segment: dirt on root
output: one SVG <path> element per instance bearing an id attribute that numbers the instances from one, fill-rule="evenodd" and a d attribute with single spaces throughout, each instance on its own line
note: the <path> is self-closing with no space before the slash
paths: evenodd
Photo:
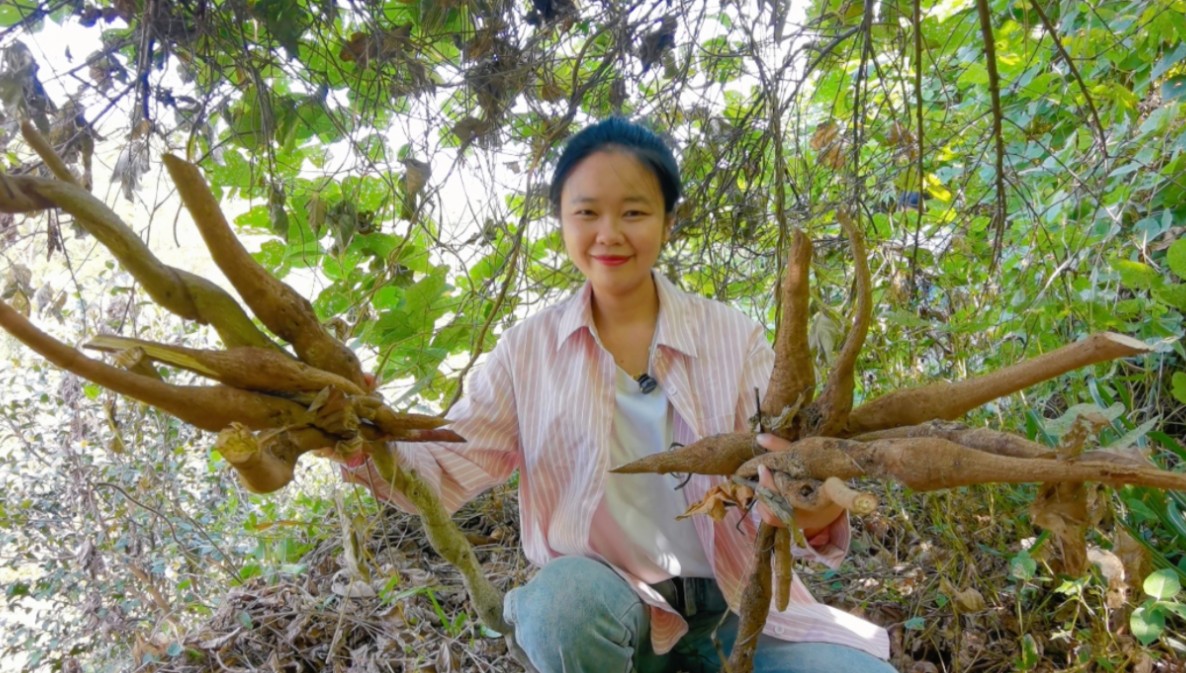
<path id="1" fill-rule="evenodd" d="M 799 562 L 797 570 L 819 600 L 858 614 L 889 629 L 893 665 L 904 673 L 1038 671 L 1134 671 L 1140 673 L 1183 673 L 1186 667 L 1176 652 L 1160 644 L 1144 649 L 1127 631 L 1134 598 L 1113 609 L 1098 572 L 1080 581 L 1066 581 L 1047 571 L 1041 553 L 1025 554 L 1036 561 L 1032 572 L 1018 573 L 1019 529 L 1016 512 L 999 511 L 1005 500 L 981 487 L 936 494 L 911 494 L 881 490 L 882 510 L 865 518 L 854 517 L 850 554 L 838 571 Z M 328 540 L 305 558 L 306 574 L 268 582 L 257 579 L 228 593 L 214 615 L 185 638 L 180 652 L 141 642 L 138 662 L 148 653 L 158 662 L 147 669 L 164 673 L 227 671 L 450 673 L 454 672 L 523 673 L 509 655 L 503 640 L 477 623 L 457 572 L 430 549 L 417 518 L 388 508 L 366 542 L 367 563 L 373 574 L 370 582 L 350 582 L 344 572 L 341 540 Z M 504 592 L 525 582 L 534 573 L 520 550 L 514 492 L 506 487 L 480 497 L 456 516 L 493 583 Z"/>

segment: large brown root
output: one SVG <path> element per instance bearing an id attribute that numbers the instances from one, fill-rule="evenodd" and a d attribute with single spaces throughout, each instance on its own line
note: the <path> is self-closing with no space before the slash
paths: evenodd
<path id="1" fill-rule="evenodd" d="M 218 434 L 214 448 L 233 466 L 241 481 L 248 489 L 256 493 L 270 493 L 284 487 L 292 480 L 297 462 L 302 453 L 311 450 L 306 439 L 287 430 L 269 430 L 255 434 L 248 428 L 238 423 L 232 423 Z M 320 438 L 304 435 L 316 440 Z"/>
<path id="2" fill-rule="evenodd" d="M 736 638 L 727 663 L 724 668 L 724 673 L 741 673 L 753 670 L 753 660 L 759 638 L 764 627 L 771 604 L 772 584 L 772 566 L 771 559 L 777 529 L 763 522 L 759 527 L 755 543 L 754 562 L 751 576 L 742 593 L 739 615 L 739 623 Z"/>
<path id="3" fill-rule="evenodd" d="M 896 391 L 854 409 L 843 433 L 848 436 L 921 423 L 936 419 L 952 420 L 985 403 L 1088 365 L 1150 352 L 1151 348 L 1139 341 L 1117 333 L 1099 333 L 1046 354 L 979 377 L 952 383 L 937 383 L 911 389 Z"/>
<path id="4" fill-rule="evenodd" d="M 201 429 L 217 432 L 236 421 L 254 429 L 266 429 L 309 424 L 315 419 L 304 406 L 285 399 L 225 386 L 177 386 L 121 369 L 90 358 L 44 333 L 5 303 L 0 302 L 0 326 L 55 365 L 109 389 L 155 407 Z"/>
<path id="5" fill-rule="evenodd" d="M 92 337 L 83 347 L 109 352 L 118 352 L 131 349 L 139 349 L 150 359 L 174 365 L 234 387 L 257 391 L 282 393 L 315 392 L 329 386 L 337 387 L 344 392 L 355 395 L 365 395 L 366 391 L 355 383 L 336 374 L 324 371 L 298 361 L 281 351 L 248 347 L 240 347 L 219 351 L 166 345 L 144 340 L 110 335 Z"/>
<path id="6" fill-rule="evenodd" d="M 866 433 L 853 437 L 854 440 L 866 442 L 878 439 L 937 437 L 971 448 L 999 455 L 1028 458 L 1050 457 L 1054 455 L 1053 450 L 1040 444 L 1010 433 L 984 428 L 972 428 L 957 422 L 935 420 L 920 424 Z"/>
<path id="7" fill-rule="evenodd" d="M 781 315 L 774 345 L 775 361 L 766 395 L 762 402 L 762 413 L 769 418 L 778 418 L 786 408 L 796 403 L 805 404 L 811 401 L 815 385 L 813 365 L 808 341 L 809 303 L 810 295 L 809 278 L 812 255 L 812 241 L 797 228 L 793 233 L 782 289 Z M 773 432 L 781 436 L 785 432 L 780 428 L 773 428 Z M 793 434 L 784 438 L 794 439 Z"/>
<path id="8" fill-rule="evenodd" d="M 789 604 L 790 592 L 793 580 L 792 536 L 788 528 L 777 528 L 774 540 L 774 577 L 775 581 L 774 592 L 775 608 L 780 611 L 785 611 Z"/>
<path id="9" fill-rule="evenodd" d="M 1100 460 L 1063 460 L 1001 456 L 969 448 L 940 438 L 886 439 L 866 443 L 840 439 L 817 437 L 799 441 L 789 451 L 769 453 L 751 460 L 737 470 L 737 475 L 746 478 L 756 477 L 759 464 L 769 469 L 816 479 L 835 477 L 842 479 L 860 478 L 893 479 L 914 490 L 929 491 L 983 483 L 1026 483 L 1097 482 L 1115 486 L 1131 484 L 1171 490 L 1186 490 L 1186 473 L 1171 472 L 1150 467 Z"/>
<path id="10" fill-rule="evenodd" d="M 610 470 L 615 473 L 690 473 L 727 476 L 732 474 L 743 464 L 756 456 L 765 454 L 766 450 L 758 444 L 753 434 L 732 433 L 709 436 L 688 445 L 662 453 L 654 454 Z"/>
<path id="11" fill-rule="evenodd" d="M 165 155 L 163 159 L 182 199 L 199 229 L 214 260 L 254 313 L 269 329 L 293 346 L 301 360 L 313 366 L 349 379 L 359 386 L 365 386 L 360 363 L 353 352 L 330 335 L 319 322 L 309 301 L 286 284 L 272 276 L 251 257 L 230 228 L 215 198 L 196 166 L 170 155 Z"/>

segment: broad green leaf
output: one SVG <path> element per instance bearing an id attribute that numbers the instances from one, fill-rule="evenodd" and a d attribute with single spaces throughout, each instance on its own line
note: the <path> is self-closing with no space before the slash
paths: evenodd
<path id="1" fill-rule="evenodd" d="M 1156 298 L 1164 303 L 1181 311 L 1186 311 L 1186 284 L 1179 283 L 1177 284 L 1161 286 L 1153 288 L 1153 293 Z"/>
<path id="2" fill-rule="evenodd" d="M 1186 280 L 1186 238 L 1180 238 L 1172 244 L 1167 252 L 1167 262 L 1171 270 L 1180 278 Z"/>
<path id="3" fill-rule="evenodd" d="M 1119 259 L 1111 262 L 1112 268 L 1118 272 L 1122 283 L 1127 287 L 1134 289 L 1148 289 L 1154 286 L 1160 279 L 1159 275 L 1155 269 L 1145 264 L 1130 260 Z"/>
<path id="4" fill-rule="evenodd" d="M 1132 614 L 1130 618 L 1130 628 L 1133 634 L 1143 645 L 1147 646 L 1160 638 L 1165 629 L 1165 613 L 1159 610 L 1139 607 Z"/>
<path id="5" fill-rule="evenodd" d="M 1172 379 L 1172 393 L 1175 399 L 1182 404 L 1186 404 L 1186 372 L 1174 372 Z"/>
<path id="6" fill-rule="evenodd" d="M 1160 569 L 1147 576 L 1143 584 L 1143 588 L 1146 594 L 1155 599 L 1162 600 L 1168 600 L 1180 593 L 1181 587 L 1177 574 L 1172 569 Z"/>

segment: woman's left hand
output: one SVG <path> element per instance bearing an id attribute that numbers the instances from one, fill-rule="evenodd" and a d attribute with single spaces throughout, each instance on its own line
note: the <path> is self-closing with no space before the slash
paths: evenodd
<path id="1" fill-rule="evenodd" d="M 801 529 L 812 546 L 819 547 L 829 542 L 823 537 L 834 521 L 845 512 L 844 508 L 837 504 L 821 489 L 818 495 L 818 507 L 810 510 L 794 508 L 795 524 Z M 775 452 L 788 450 L 791 445 L 788 441 L 774 435 L 764 433 L 757 436 L 758 443 L 769 451 Z M 761 519 L 769 525 L 780 528 L 785 527 L 782 523 L 764 503 L 758 502 L 757 506 Z M 767 489 L 776 490 L 772 473 L 767 468 L 759 466 L 759 484 Z"/>

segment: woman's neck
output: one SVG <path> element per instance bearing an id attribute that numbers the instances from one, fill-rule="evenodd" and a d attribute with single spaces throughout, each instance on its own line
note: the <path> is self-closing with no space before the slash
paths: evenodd
<path id="1" fill-rule="evenodd" d="M 657 321 L 659 309 L 658 291 L 653 277 L 648 276 L 648 281 L 626 295 L 600 295 L 594 289 L 592 301 L 592 311 L 594 323 L 600 334 L 623 327 L 639 327 L 646 326 L 653 327 Z"/>

